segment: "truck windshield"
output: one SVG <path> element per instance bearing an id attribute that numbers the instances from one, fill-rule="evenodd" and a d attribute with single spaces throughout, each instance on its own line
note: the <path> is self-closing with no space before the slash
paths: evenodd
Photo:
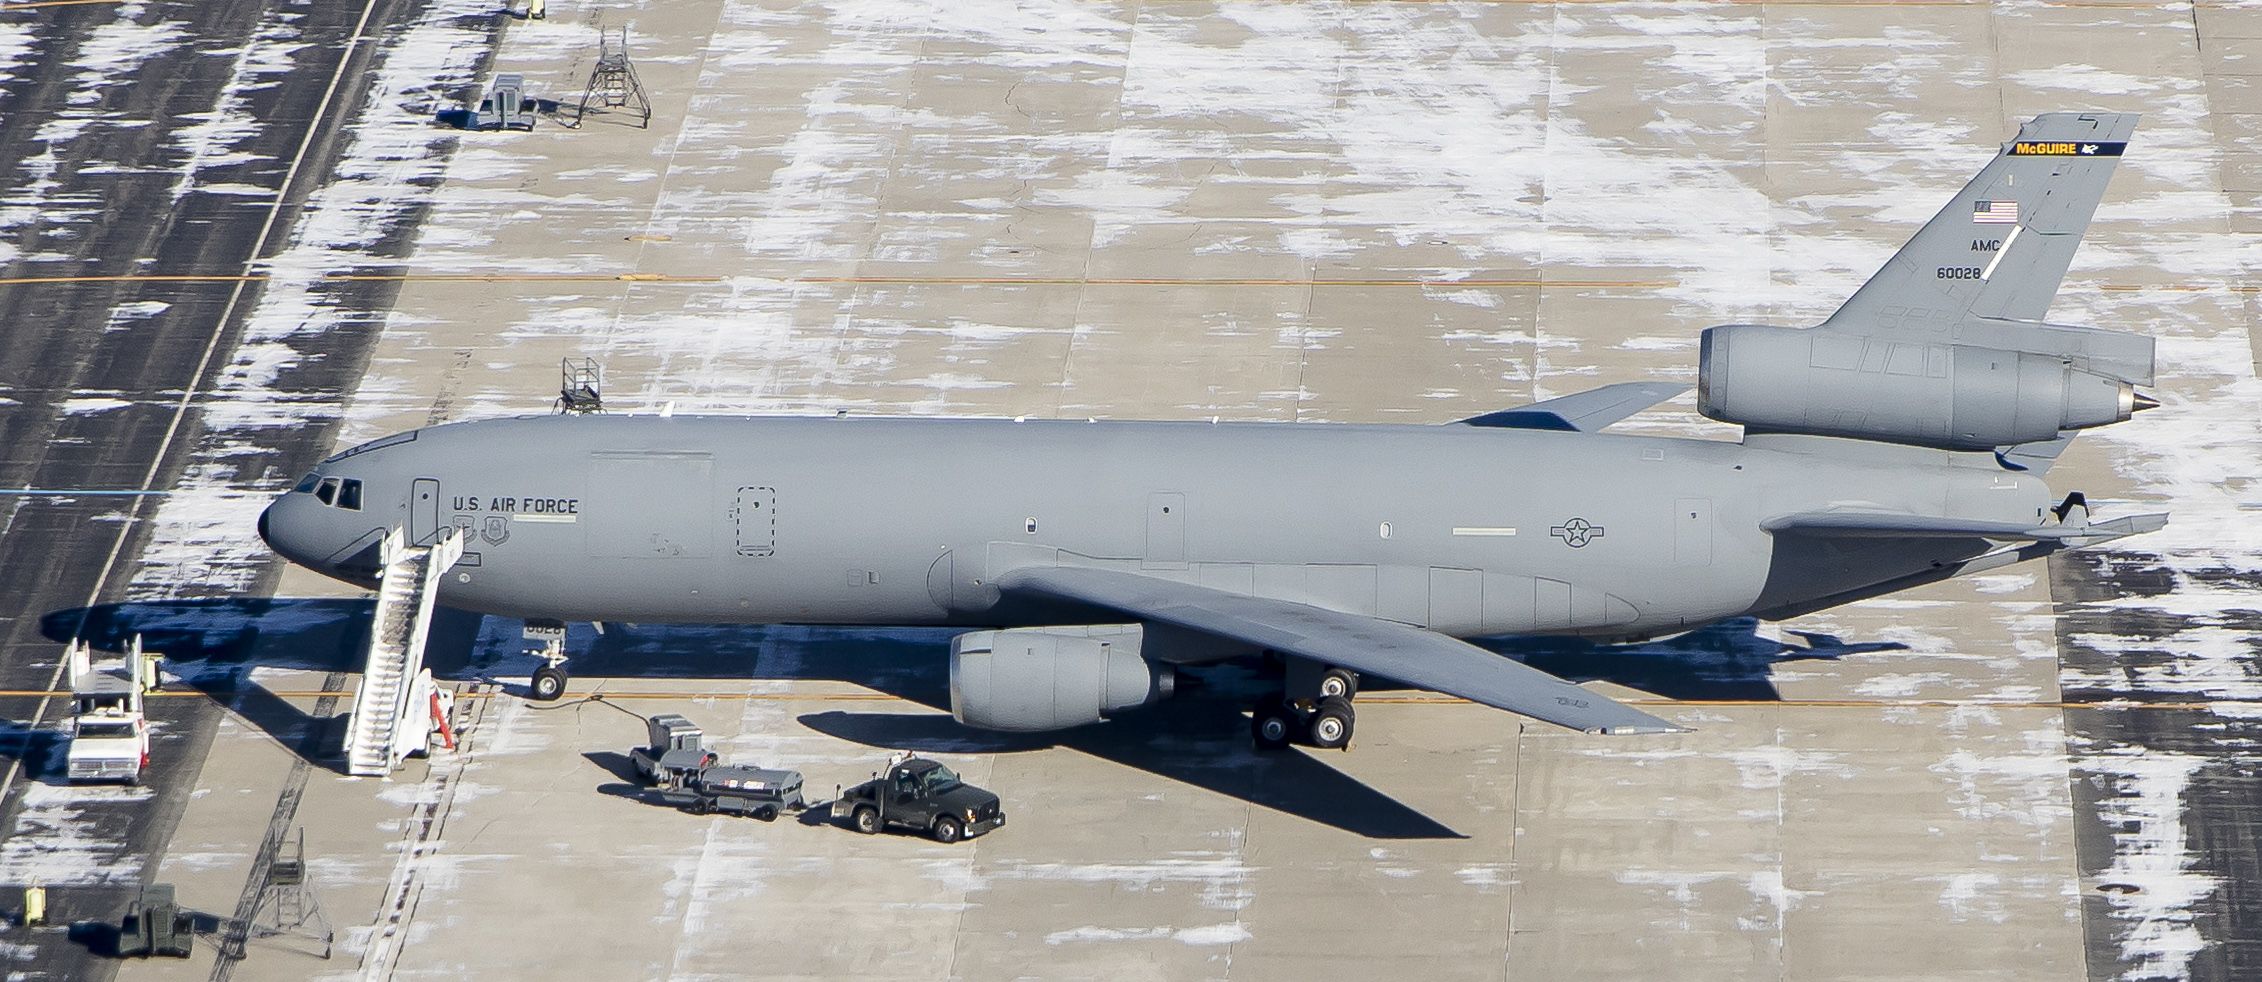
<path id="1" fill-rule="evenodd" d="M 133 729 L 130 723 L 100 722 L 81 722 L 78 727 L 77 735 L 82 738 L 104 739 L 109 738 L 127 738 L 133 736 Z"/>
<path id="2" fill-rule="evenodd" d="M 927 780 L 927 787 L 930 792 L 937 792 L 944 791 L 957 786 L 962 783 L 958 775 L 945 766 L 938 766 L 929 773 Z"/>

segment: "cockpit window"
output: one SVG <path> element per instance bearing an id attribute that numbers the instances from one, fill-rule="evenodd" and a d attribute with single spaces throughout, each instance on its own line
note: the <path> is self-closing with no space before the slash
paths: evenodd
<path id="1" fill-rule="evenodd" d="M 317 472 L 310 472 L 299 480 L 292 490 L 295 493 L 309 493 L 314 491 L 321 479 L 321 475 Z"/>
<path id="2" fill-rule="evenodd" d="M 323 505 L 330 505 L 334 503 L 340 482 L 338 478 L 329 478 L 321 481 L 315 492 L 317 498 Z"/>
<path id="3" fill-rule="evenodd" d="M 339 507 L 350 510 L 362 510 L 362 481 L 355 479 L 345 479 L 340 488 L 337 503 Z"/>

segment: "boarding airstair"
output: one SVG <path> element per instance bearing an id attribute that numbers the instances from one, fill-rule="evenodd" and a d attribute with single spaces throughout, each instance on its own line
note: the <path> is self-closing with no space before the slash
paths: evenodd
<path id="1" fill-rule="evenodd" d="M 426 545 L 407 545 L 403 529 L 393 528 L 382 544 L 384 564 L 364 669 L 350 718 L 345 747 L 349 774 L 362 776 L 388 776 L 407 756 L 424 751 L 433 732 L 445 719 L 450 694 L 438 689 L 422 663 L 440 579 L 464 552 L 459 528 L 443 528 L 436 540 Z"/>

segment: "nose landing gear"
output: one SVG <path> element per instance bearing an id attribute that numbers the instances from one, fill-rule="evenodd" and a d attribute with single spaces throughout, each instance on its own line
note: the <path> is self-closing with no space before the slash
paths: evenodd
<path id="1" fill-rule="evenodd" d="M 554 701 L 562 697 L 569 678 L 568 674 L 560 668 L 550 665 L 546 665 L 533 672 L 530 681 L 531 697 L 538 701 Z"/>
<path id="2" fill-rule="evenodd" d="M 530 652 L 543 660 L 544 664 L 533 672 L 530 681 L 530 695 L 533 700 L 546 702 L 555 701 L 563 696 L 569 679 L 568 673 L 562 667 L 567 658 L 564 652 L 565 625 L 561 622 L 549 621 L 527 621 L 523 634 L 528 640 L 541 642 L 540 648 Z"/>

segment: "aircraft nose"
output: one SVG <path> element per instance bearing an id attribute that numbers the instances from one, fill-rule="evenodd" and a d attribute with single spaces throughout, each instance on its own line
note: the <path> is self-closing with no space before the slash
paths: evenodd
<path id="1" fill-rule="evenodd" d="M 273 501 L 259 514 L 256 524 L 256 534 L 271 553 L 289 562 L 306 565 L 309 558 L 308 547 L 313 544 L 309 533 L 315 530 L 307 528 L 307 521 L 311 516 L 301 513 L 293 515 L 293 503 L 286 498 Z"/>

